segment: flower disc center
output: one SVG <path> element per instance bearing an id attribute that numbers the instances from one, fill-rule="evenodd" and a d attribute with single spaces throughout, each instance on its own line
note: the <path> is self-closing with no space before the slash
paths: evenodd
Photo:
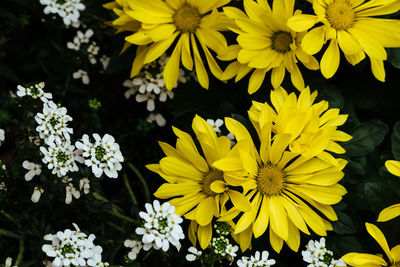
<path id="1" fill-rule="evenodd" d="M 346 30 L 351 27 L 354 23 L 356 15 L 355 12 L 350 4 L 348 0 L 336 0 L 326 7 L 326 15 L 327 19 L 333 28 L 337 30 Z"/>
<path id="2" fill-rule="evenodd" d="M 210 187 L 213 182 L 218 180 L 223 181 L 224 181 L 223 175 L 222 171 L 212 169 L 207 173 L 206 173 L 203 179 L 202 184 L 202 190 L 205 195 L 210 196 L 215 196 L 218 194 L 214 192 L 213 192 Z"/>
<path id="3" fill-rule="evenodd" d="M 201 18 L 199 12 L 197 8 L 192 6 L 189 4 L 185 3 L 179 8 L 173 16 L 173 20 L 175 24 L 178 29 L 179 30 L 184 33 L 187 32 L 195 32 L 198 27 L 199 27 Z"/>
<path id="4" fill-rule="evenodd" d="M 264 165 L 259 168 L 258 174 L 256 178 L 257 187 L 259 191 L 265 195 L 270 196 L 272 196 L 277 195 L 281 193 L 285 185 L 284 182 L 284 175 L 283 171 L 279 169 L 275 166 L 269 165 Z"/>
<path id="5" fill-rule="evenodd" d="M 290 33 L 281 31 L 274 33 L 271 39 L 272 39 L 272 47 L 275 51 L 283 54 L 288 52 L 291 50 L 290 45 L 293 41 L 293 39 Z"/>

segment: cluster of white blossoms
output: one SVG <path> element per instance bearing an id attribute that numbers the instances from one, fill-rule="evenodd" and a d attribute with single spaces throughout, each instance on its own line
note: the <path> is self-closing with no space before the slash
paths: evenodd
<path id="1" fill-rule="evenodd" d="M 100 48 L 95 41 L 90 41 L 90 39 L 94 34 L 93 30 L 91 29 L 87 29 L 84 34 L 82 31 L 78 30 L 76 36 L 74 37 L 72 42 L 67 42 L 67 47 L 70 49 L 77 51 L 81 50 L 88 55 L 88 58 L 91 64 L 96 64 L 97 62 L 96 56 L 100 53 L 99 52 Z"/>
<path id="2" fill-rule="evenodd" d="M 51 145 L 52 143 L 59 142 L 63 140 L 70 140 L 70 136 L 73 132 L 72 128 L 68 127 L 68 122 L 72 121 L 72 117 L 67 114 L 67 110 L 65 107 L 61 107 L 57 105 L 52 101 L 43 103 L 43 109 L 42 113 L 36 113 L 35 119 L 38 124 L 36 130 L 39 134 L 40 138 L 42 138 L 47 145 Z"/>
<path id="3" fill-rule="evenodd" d="M 81 3 L 81 0 L 40 0 L 40 3 L 45 6 L 44 11 L 45 14 L 58 14 L 63 20 L 64 24 L 68 26 L 71 25 L 74 27 L 79 27 L 79 23 L 80 11 L 83 11 L 85 9 L 85 5 Z"/>
<path id="4" fill-rule="evenodd" d="M 44 92 L 43 89 L 45 87 L 45 83 L 43 82 L 41 82 L 37 84 L 24 87 L 20 85 L 17 86 L 17 94 L 19 97 L 30 96 L 34 99 L 40 98 L 41 101 L 45 103 L 46 103 L 50 100 L 48 99 L 52 99 L 52 95 L 53 94 Z"/>
<path id="5" fill-rule="evenodd" d="M 44 240 L 51 241 L 51 244 L 44 244 L 42 247 L 43 252 L 45 252 L 48 257 L 54 258 L 52 262 L 52 267 L 71 266 L 109 266 L 109 263 L 102 263 L 102 247 L 94 244 L 95 235 L 91 234 L 88 236 L 84 233 L 82 233 L 76 224 L 74 224 L 75 230 L 66 229 L 66 230 L 57 232 L 55 235 L 49 234 L 44 237 Z"/>
<path id="6" fill-rule="evenodd" d="M 148 121 L 151 122 L 156 121 L 159 126 L 165 126 L 165 118 L 159 113 L 153 113 L 156 108 L 156 101 L 165 102 L 169 99 L 167 98 L 174 99 L 174 92 L 166 89 L 163 77 L 164 69 L 169 57 L 164 53 L 159 59 L 144 66 L 140 74 L 131 80 L 124 80 L 123 86 L 129 88 L 125 93 L 125 97 L 127 99 L 136 94 L 135 98 L 138 103 L 146 102 L 146 108 L 153 116 L 149 116 Z M 186 83 L 190 78 L 189 76 L 185 76 L 184 70 L 180 68 L 178 82 L 174 88 L 176 88 L 179 83 Z"/>
<path id="7" fill-rule="evenodd" d="M 111 178 L 118 178 L 118 171 L 122 169 L 122 165 L 121 164 L 124 160 L 119 145 L 115 141 L 114 137 L 106 133 L 102 138 L 97 133 L 93 134 L 94 143 L 91 142 L 87 134 L 83 135 L 81 141 L 77 141 L 75 145 L 80 151 L 81 155 L 85 158 L 84 162 L 86 166 L 91 167 L 93 173 L 96 177 L 100 177 L 103 173 L 107 176 Z"/>
<path id="8" fill-rule="evenodd" d="M 269 251 L 264 251 L 261 253 L 258 251 L 256 251 L 254 256 L 248 257 L 244 256 L 236 262 L 239 267 L 256 267 L 254 266 L 261 267 L 269 267 L 275 264 L 277 262 L 273 259 L 268 259 L 269 255 Z"/>
<path id="9" fill-rule="evenodd" d="M 49 169 L 52 170 L 52 174 L 56 174 L 59 178 L 60 177 L 66 176 L 68 172 L 77 172 L 79 169 L 76 163 L 76 161 L 83 163 L 83 158 L 79 155 L 79 151 L 75 150 L 75 146 L 70 143 L 70 140 L 62 141 L 58 141 L 54 142 L 46 148 L 44 147 L 40 147 L 40 150 L 45 157 L 41 160 L 46 163 Z"/>
<path id="10" fill-rule="evenodd" d="M 323 236 L 320 241 L 316 241 L 310 240 L 308 244 L 305 251 L 302 251 L 303 260 L 308 263 L 307 267 L 336 267 L 347 266 L 345 262 L 341 259 L 335 260 L 333 256 L 333 252 L 329 250 L 325 247 L 326 245 L 325 239 Z"/>
<path id="11" fill-rule="evenodd" d="M 5 131 L 2 129 L 0 129 L 0 147 L 5 140 Z"/>
<path id="12" fill-rule="evenodd" d="M 144 204 L 147 212 L 140 211 L 139 215 L 143 220 L 143 227 L 138 227 L 135 231 L 137 235 L 142 235 L 143 250 L 147 251 L 152 248 L 157 250 L 161 249 L 167 252 L 171 244 L 180 250 L 181 246 L 179 240 L 185 237 L 182 229 L 180 225 L 184 220 L 179 215 L 175 214 L 175 207 L 166 202 L 161 205 L 158 200 L 154 200 L 153 205 L 149 203 Z"/>
<path id="13" fill-rule="evenodd" d="M 142 242 L 140 241 L 127 239 L 124 243 L 124 246 L 131 249 L 131 250 L 128 254 L 128 258 L 133 261 L 134 260 L 138 257 L 137 256 L 141 250 L 143 246 Z"/>

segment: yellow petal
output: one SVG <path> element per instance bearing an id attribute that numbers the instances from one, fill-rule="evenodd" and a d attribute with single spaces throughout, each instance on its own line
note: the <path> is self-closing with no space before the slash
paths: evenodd
<path id="1" fill-rule="evenodd" d="M 235 208 L 236 208 L 241 211 L 245 212 L 250 210 L 251 209 L 251 205 L 249 201 L 243 194 L 238 192 L 234 190 L 230 190 L 227 192 Z"/>
<path id="2" fill-rule="evenodd" d="M 193 34 L 190 35 L 191 39 L 192 47 L 195 61 L 196 75 L 199 81 L 200 85 L 204 88 L 208 89 L 209 85 L 209 80 L 208 75 L 203 63 L 202 58 L 200 54 L 197 46 L 196 41 Z"/>
<path id="3" fill-rule="evenodd" d="M 197 223 L 201 226 L 206 226 L 204 225 L 210 224 L 213 217 L 213 212 L 210 212 L 210 208 L 212 207 L 214 200 L 214 198 L 212 197 L 207 197 L 207 198 L 201 201 L 198 205 L 196 209 L 196 219 Z"/>
<path id="4" fill-rule="evenodd" d="M 267 70 L 265 69 L 256 69 L 251 76 L 249 82 L 248 89 L 248 93 L 251 94 L 255 93 L 260 87 L 262 84 L 264 80 L 266 73 Z"/>
<path id="5" fill-rule="evenodd" d="M 346 31 L 337 31 L 338 41 L 340 47 L 344 53 L 345 54 L 351 55 L 358 54 L 362 51 L 362 48 L 357 40 L 350 34 Z"/>
<path id="6" fill-rule="evenodd" d="M 376 79 L 377 79 L 382 82 L 385 82 L 385 70 L 383 62 L 383 60 L 377 59 L 371 57 L 370 59 L 371 61 L 371 68 L 372 72 Z"/>
<path id="7" fill-rule="evenodd" d="M 189 239 L 194 247 L 196 247 L 197 237 L 196 233 L 197 231 L 198 225 L 196 221 L 194 220 L 192 220 L 189 227 L 188 234 Z"/>
<path id="8" fill-rule="evenodd" d="M 194 70 L 193 69 L 193 60 L 191 54 L 190 46 L 190 42 L 189 33 L 184 33 L 181 38 L 182 42 L 182 47 L 181 51 L 182 53 L 181 55 L 182 59 L 182 63 L 184 67 L 190 71 Z"/>
<path id="9" fill-rule="evenodd" d="M 390 206 L 382 210 L 379 215 L 377 221 L 380 222 L 385 222 L 397 217 L 400 216 L 400 204 L 397 204 Z"/>
<path id="10" fill-rule="evenodd" d="M 253 226 L 254 237 L 257 238 L 260 236 L 267 230 L 269 222 L 269 198 L 267 197 L 263 197 L 262 202 L 262 204 L 259 213 L 255 222 Z"/>
<path id="11" fill-rule="evenodd" d="M 382 248 L 388 257 L 391 262 L 393 259 L 393 258 L 390 252 L 387 241 L 385 237 L 381 231 L 378 227 L 374 225 L 369 223 L 365 223 L 366 228 L 368 232 L 377 242 Z"/>
<path id="12" fill-rule="evenodd" d="M 349 253 L 343 256 L 342 258 L 345 263 L 351 266 L 358 267 L 365 267 L 363 266 L 374 267 L 387 266 L 387 264 L 383 258 L 376 255 L 374 255 L 363 253 L 356 253 L 352 252 L 354 253 Z"/>
<path id="13" fill-rule="evenodd" d="M 170 58 L 169 58 L 164 70 L 164 79 L 165 85 L 168 90 L 172 90 L 177 84 L 178 79 L 179 75 L 179 68 L 180 58 L 182 47 L 182 38 L 180 38 L 174 49 L 172 54 Z"/>
<path id="14" fill-rule="evenodd" d="M 400 161 L 391 160 L 387 160 L 385 163 L 385 166 L 388 170 L 392 174 L 400 177 Z"/>
<path id="15" fill-rule="evenodd" d="M 198 236 L 200 247 L 204 250 L 207 248 L 211 240 L 212 236 L 212 228 L 211 223 L 204 226 L 199 225 L 198 230 Z"/>
<path id="16" fill-rule="evenodd" d="M 300 15 L 296 15 L 290 18 L 287 23 L 288 27 L 297 32 L 302 32 L 307 30 L 314 26 L 318 19 L 317 20 L 317 16 L 313 15 L 299 14 Z"/>
<path id="17" fill-rule="evenodd" d="M 210 186 L 210 189 L 214 192 L 220 194 L 218 193 L 222 193 L 226 191 L 227 190 L 226 183 L 222 181 L 218 180 L 213 182 L 212 182 Z"/>
<path id="18" fill-rule="evenodd" d="M 270 243 L 273 249 L 278 253 L 281 251 L 283 244 L 283 239 L 282 239 L 276 234 L 275 233 L 272 229 L 272 227 L 270 227 L 270 232 L 269 230 L 270 236 Z"/>
<path id="19" fill-rule="evenodd" d="M 172 34 L 169 38 L 159 42 L 153 44 L 149 46 L 149 49 L 146 55 L 144 62 L 146 64 L 152 62 L 158 58 L 163 54 L 165 53 L 165 52 L 171 45 L 175 40 L 179 33 L 180 32 L 174 32 L 176 33 Z"/>
<path id="20" fill-rule="evenodd" d="M 325 37 L 324 26 L 321 26 L 313 29 L 305 35 L 301 43 L 301 46 L 305 53 L 310 54 L 308 55 L 313 55 L 317 53 L 321 50 L 325 40 Z"/>
<path id="21" fill-rule="evenodd" d="M 166 183 L 162 184 L 154 194 L 157 198 L 165 199 L 166 198 L 170 198 L 178 196 L 196 193 L 200 191 L 201 191 L 201 185 L 197 183 L 193 183 L 187 182 L 186 183 L 172 184 Z"/>
<path id="22" fill-rule="evenodd" d="M 329 46 L 322 57 L 320 64 L 321 72 L 326 79 L 331 78 L 336 72 L 339 66 L 340 60 L 340 54 L 337 42 L 336 40 L 331 40 Z"/>
<path id="23" fill-rule="evenodd" d="M 272 230 L 281 238 L 284 240 L 287 240 L 289 236 L 288 221 L 287 216 L 280 197 L 275 197 L 275 196 L 270 198 L 269 208 L 270 212 L 270 221 Z"/>

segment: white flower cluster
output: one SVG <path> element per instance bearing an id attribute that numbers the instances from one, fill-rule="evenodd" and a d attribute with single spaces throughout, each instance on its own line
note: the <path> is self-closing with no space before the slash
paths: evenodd
<path id="1" fill-rule="evenodd" d="M 75 151 L 75 146 L 71 145 L 70 140 L 67 140 L 63 142 L 55 142 L 51 144 L 48 148 L 40 147 L 40 150 L 45 157 L 41 160 L 47 164 L 48 168 L 52 170 L 52 174 L 56 174 L 59 177 L 63 177 L 69 172 L 75 172 L 79 170 L 78 166 L 76 164 L 75 160 L 83 164 L 83 158 L 79 156 L 79 151 Z"/>
<path id="2" fill-rule="evenodd" d="M 78 141 L 75 144 L 78 149 L 82 152 L 82 156 L 85 158 L 84 162 L 86 166 L 91 167 L 93 173 L 96 177 L 100 177 L 103 173 L 111 178 L 118 178 L 118 171 L 122 169 L 121 163 L 124 159 L 121 153 L 119 145 L 115 141 L 114 137 L 106 133 L 103 137 L 95 133 L 93 136 L 95 142 L 93 144 L 90 140 L 87 134 L 83 135 L 82 142 Z"/>
<path id="3" fill-rule="evenodd" d="M 134 260 L 138 257 L 137 256 L 141 250 L 143 246 L 142 242 L 140 241 L 135 240 L 131 240 L 127 239 L 129 240 L 125 240 L 124 245 L 126 247 L 131 249 L 131 250 L 128 254 L 128 258 L 133 261 Z"/>
<path id="4" fill-rule="evenodd" d="M 20 85 L 17 86 L 17 94 L 19 97 L 30 96 L 34 99 L 40 98 L 42 102 L 46 103 L 50 100 L 48 99 L 52 99 L 52 94 L 50 93 L 45 93 L 43 90 L 44 86 L 45 88 L 45 84 L 44 82 L 40 82 L 40 83 L 33 85 L 29 85 L 31 86 L 24 87 Z"/>
<path id="5" fill-rule="evenodd" d="M 164 53 L 158 60 L 145 65 L 140 74 L 131 80 L 124 80 L 123 86 L 129 89 L 124 93 L 127 99 L 136 94 L 135 98 L 138 103 L 146 102 L 146 108 L 153 116 L 149 116 L 148 121 L 151 122 L 156 121 L 159 126 L 165 126 L 165 120 L 160 113 L 152 113 L 156 108 L 156 99 L 160 102 L 166 102 L 170 97 L 170 99 L 174 98 L 174 93 L 166 89 L 163 77 L 164 68 L 169 58 Z M 178 82 L 181 83 L 186 83 L 190 78 L 186 76 L 184 70 L 180 68 Z M 177 82 L 174 88 L 178 86 Z"/>
<path id="6" fill-rule="evenodd" d="M 85 5 L 81 3 L 81 0 L 40 0 L 40 3 L 45 6 L 44 11 L 45 14 L 58 14 L 63 20 L 64 24 L 68 26 L 71 25 L 74 27 L 79 27 L 79 23 L 80 11 L 83 11 L 85 9 Z"/>
<path id="7" fill-rule="evenodd" d="M 109 266 L 109 263 L 102 263 L 102 247 L 94 244 L 95 235 L 91 234 L 88 236 L 84 233 L 82 233 L 76 224 L 74 224 L 75 230 L 66 229 L 66 230 L 57 232 L 55 235 L 49 234 L 44 237 L 44 240 L 51 241 L 51 244 L 44 244 L 42 247 L 43 252 L 45 252 L 48 257 L 54 258 L 52 262 L 52 267 L 71 266 Z"/>
<path id="8" fill-rule="evenodd" d="M 333 257 L 333 252 L 329 250 L 325 247 L 326 243 L 324 236 L 319 240 L 321 241 L 316 241 L 310 240 L 308 244 L 305 251 L 302 251 L 303 260 L 308 263 L 307 267 L 336 267 L 347 266 L 342 259 L 336 260 Z"/>
<path id="9" fill-rule="evenodd" d="M 260 267 L 269 267 L 275 264 L 277 262 L 273 259 L 268 259 L 269 255 L 269 251 L 264 251 L 261 253 L 258 251 L 256 251 L 254 256 L 248 257 L 244 256 L 236 262 L 239 267 L 251 267 L 255 266 Z"/>
<path id="10" fill-rule="evenodd" d="M 5 131 L 2 129 L 0 129 L 0 147 L 5 140 Z"/>
<path id="11" fill-rule="evenodd" d="M 100 48 L 94 40 L 90 42 L 90 38 L 94 35 L 94 33 L 92 29 L 87 29 L 85 33 L 81 32 L 83 31 L 78 30 L 76 36 L 74 37 L 72 42 L 67 42 L 67 47 L 70 49 L 77 51 L 81 50 L 88 54 L 88 57 L 91 64 L 96 64 L 97 62 L 96 56 L 98 55 Z"/>
<path id="12" fill-rule="evenodd" d="M 175 214 L 175 207 L 166 202 L 161 205 L 158 200 L 154 200 L 152 205 L 149 203 L 144 204 L 147 212 L 140 211 L 139 215 L 143 220 L 143 227 L 136 228 L 136 234 L 142 235 L 143 250 L 147 251 L 151 248 L 158 250 L 168 251 L 170 243 L 180 251 L 181 245 L 179 241 L 185 237 L 182 229 L 180 225 L 184 220 L 179 215 Z"/>
<path id="13" fill-rule="evenodd" d="M 44 139 L 44 141 L 48 146 L 55 142 L 59 143 L 63 140 L 69 140 L 70 136 L 73 132 L 72 128 L 68 127 L 68 122 L 72 121 L 72 117 L 67 114 L 67 109 L 64 107 L 60 107 L 56 105 L 53 101 L 43 103 L 43 113 L 36 113 L 35 119 L 38 124 L 36 130 L 39 134 L 40 138 Z"/>

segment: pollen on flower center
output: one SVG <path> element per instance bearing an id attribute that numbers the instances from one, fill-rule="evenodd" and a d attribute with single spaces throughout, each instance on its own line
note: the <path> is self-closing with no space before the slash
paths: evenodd
<path id="1" fill-rule="evenodd" d="M 213 169 L 212 170 L 205 174 L 202 183 L 202 191 L 205 195 L 210 196 L 214 196 L 218 194 L 214 192 L 213 192 L 210 187 L 210 186 L 213 182 L 218 180 L 223 181 L 224 181 L 222 171 L 221 171 Z"/>
<path id="2" fill-rule="evenodd" d="M 275 51 L 283 54 L 286 53 L 291 50 L 290 45 L 293 41 L 293 39 L 290 33 L 281 31 L 274 33 L 271 38 L 272 43 L 272 47 Z"/>
<path id="3" fill-rule="evenodd" d="M 326 15 L 327 19 L 333 28 L 337 30 L 346 30 L 352 26 L 355 20 L 356 15 L 355 12 L 350 4 L 348 0 L 336 0 L 326 7 Z"/>
<path id="4" fill-rule="evenodd" d="M 185 3 L 179 8 L 173 16 L 173 20 L 177 28 L 182 32 L 195 32 L 198 27 L 199 27 L 200 23 L 200 18 L 201 20 L 200 14 L 197 8 L 192 6 L 189 4 Z"/>
<path id="5" fill-rule="evenodd" d="M 260 167 L 256 178 L 257 187 L 260 192 L 268 196 L 272 196 L 280 194 L 284 187 L 285 186 L 284 181 L 284 175 L 283 171 L 272 165 L 265 165 Z"/>

